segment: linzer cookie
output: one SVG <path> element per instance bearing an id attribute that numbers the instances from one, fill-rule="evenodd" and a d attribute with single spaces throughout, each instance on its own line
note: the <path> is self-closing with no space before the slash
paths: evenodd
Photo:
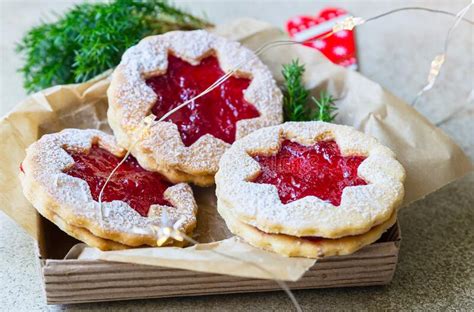
<path id="1" fill-rule="evenodd" d="M 378 240 L 385 231 L 395 224 L 397 218 L 397 214 L 395 211 L 388 220 L 372 228 L 367 232 L 359 235 L 351 236 L 347 236 L 335 239 L 307 236 L 299 237 L 282 234 L 269 234 L 239 220 L 231 214 L 230 209 L 218 201 L 218 210 L 220 214 L 224 219 L 231 232 L 242 238 L 251 245 L 286 256 L 295 257 L 321 258 L 323 257 L 348 255 L 353 253 L 362 247 Z"/>
<path id="2" fill-rule="evenodd" d="M 189 233 L 195 228 L 197 207 L 190 187 L 186 184 L 173 184 L 160 174 L 143 169 L 131 155 L 118 169 L 108 183 L 102 195 L 102 205 L 98 201 L 102 187 L 112 171 L 124 157 L 126 151 L 118 145 L 112 136 L 96 130 L 67 129 L 57 133 L 44 136 L 28 148 L 26 158 L 22 163 L 20 176 L 25 196 L 41 214 L 70 235 L 102 250 L 120 249 L 145 245 L 157 246 L 157 237 L 155 227 L 159 225 L 162 214 L 166 213 L 169 218 L 181 224 L 180 231 Z M 183 243 L 170 240 L 165 244 L 172 245 L 179 245 Z"/>
<path id="3" fill-rule="evenodd" d="M 350 127 L 319 122 L 290 122 L 282 125 L 261 129 L 234 143 L 221 159 L 220 168 L 216 176 L 218 208 L 231 231 L 247 240 L 250 244 L 291 256 L 318 257 L 350 253 L 378 239 L 384 231 L 395 223 L 397 208 L 403 200 L 405 171 L 391 150 L 380 144 L 377 140 Z"/>
<path id="4" fill-rule="evenodd" d="M 114 72 L 108 93 L 109 101 L 108 120 L 120 145 L 129 148 L 140 164 L 146 169 L 159 172 L 173 182 L 191 182 L 203 186 L 212 184 L 218 167 L 219 159 L 234 141 L 259 128 L 282 123 L 282 95 L 267 67 L 248 49 L 237 43 L 201 30 L 197 31 L 177 31 L 146 38 L 123 54 L 121 62 Z M 238 71 L 214 90 L 200 97 L 187 106 L 173 114 L 144 133 L 141 133 L 141 121 L 151 115 L 157 120 L 182 103 L 193 98 L 212 85 L 220 78 L 238 67 Z"/>

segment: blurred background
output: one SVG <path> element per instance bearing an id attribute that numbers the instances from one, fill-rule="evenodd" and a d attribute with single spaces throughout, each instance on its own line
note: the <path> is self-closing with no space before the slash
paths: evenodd
<path id="1" fill-rule="evenodd" d="M 357 29 L 357 47 L 360 70 L 364 75 L 380 84 L 409 103 L 424 85 L 433 56 L 442 52 L 445 36 L 453 21 L 451 16 L 418 11 L 405 11 L 396 13 L 363 26 Z M 176 0 L 176 5 L 198 16 L 206 17 L 215 24 L 224 23 L 240 17 L 250 17 L 262 20 L 284 29 L 286 21 L 293 17 L 304 15 L 315 16 L 320 10 L 332 6 L 342 8 L 355 16 L 370 17 L 396 8 L 408 6 L 422 6 L 456 13 L 470 2 L 466 0 L 401 1 L 397 0 L 326 1 L 242 0 L 200 0 L 184 1 Z M 21 77 L 17 70 L 23 62 L 14 48 L 28 29 L 42 21 L 55 21 L 54 12 L 61 13 L 80 1 L 58 0 L 0 0 L 0 44 L 1 68 L 0 92 L 1 96 L 0 115 L 4 114 L 25 97 Z M 467 105 L 471 107 L 471 113 L 462 118 L 472 118 L 473 97 L 471 93 L 474 85 L 472 71 L 474 67 L 473 48 L 473 26 L 463 22 L 452 35 L 448 57 L 436 86 L 418 103 L 417 108 L 435 124 L 460 107 Z M 447 132 L 455 137 L 456 132 L 462 131 L 466 140 L 457 141 L 466 150 L 473 154 L 474 136 L 467 135 L 474 132 L 474 126 L 451 128 L 460 121 L 454 121 L 443 125 Z M 474 10 L 471 9 L 465 17 L 472 20 Z"/>

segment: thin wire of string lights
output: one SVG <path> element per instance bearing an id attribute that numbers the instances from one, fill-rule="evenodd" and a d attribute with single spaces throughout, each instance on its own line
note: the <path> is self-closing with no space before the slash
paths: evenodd
<path id="1" fill-rule="evenodd" d="M 326 38 L 341 30 L 351 30 L 358 26 L 372 22 L 392 14 L 404 11 L 424 11 L 436 14 L 442 14 L 454 16 L 455 20 L 449 29 L 444 44 L 444 49 L 442 53 L 437 55 L 431 63 L 428 78 L 428 83 L 417 94 L 411 104 L 414 105 L 418 102 L 422 95 L 433 87 L 445 61 L 451 37 L 454 30 L 459 25 L 462 20 L 474 26 L 474 22 L 464 17 L 468 11 L 474 4 L 474 0 L 471 0 L 471 2 L 456 14 L 450 12 L 421 7 L 406 7 L 394 9 L 366 19 L 359 17 L 350 16 L 336 24 L 330 32 L 321 38 L 316 38 L 319 40 Z M 126 160 L 142 136 L 147 133 L 150 129 L 176 112 L 199 98 L 209 93 L 229 78 L 243 65 L 252 59 L 243 62 L 220 78 L 198 95 L 182 103 L 168 112 L 156 121 L 154 115 L 149 115 L 143 119 L 134 140 L 130 146 L 125 156 L 111 172 L 103 185 L 98 198 L 101 219 L 103 223 L 102 198 L 105 188 L 109 185 L 110 180 L 119 168 Z M 157 241 L 159 246 L 165 243 L 168 239 L 185 240 L 192 244 L 199 243 L 178 230 L 181 220 L 170 220 L 163 214 L 160 225 L 154 226 L 154 230 L 157 236 Z M 214 251 L 217 254 L 224 257 L 251 265 L 269 275 L 283 289 L 297 312 L 302 310 L 293 293 L 286 283 L 275 278 L 267 269 L 256 263 Z M 267 42 L 254 51 L 255 55 L 252 57 L 257 57 L 270 49 L 280 46 L 299 44 L 304 44 L 316 40 L 316 39 L 304 41 L 282 40 Z"/>

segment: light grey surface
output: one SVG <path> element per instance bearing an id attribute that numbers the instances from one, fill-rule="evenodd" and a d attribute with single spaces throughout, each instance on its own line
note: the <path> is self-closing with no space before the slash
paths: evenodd
<path id="1" fill-rule="evenodd" d="M 316 290 L 296 291 L 296 296 L 305 310 L 338 310 L 342 309 L 371 310 L 391 309 L 402 310 L 474 310 L 474 206 L 474 175 L 470 174 L 404 209 L 400 216 L 403 238 L 399 266 L 393 282 L 390 286 L 352 289 Z M 361 27 L 358 31 L 358 46 L 362 73 L 407 101 L 411 101 L 418 90 L 424 85 L 432 58 L 441 51 L 446 31 L 452 21 L 450 17 L 419 12 L 402 12 Z M 470 156 L 474 159 L 474 139 L 473 100 L 468 98 L 473 89 L 474 49 L 473 27 L 463 23 L 454 33 L 447 60 L 437 85 L 416 107 L 432 121 L 437 122 L 462 105 L 469 109 L 441 127 L 457 141 Z M 7 217 L 0 212 L 0 311 L 25 311 L 46 310 L 37 269 L 33 241 Z M 24 1 L 0 0 L 0 72 L 0 114 L 4 114 L 25 96 L 21 86 L 21 78 L 16 70 L 22 62 L 13 51 L 13 43 L 19 40 L 23 32 L 54 8 L 59 12 L 70 5 L 71 1 Z M 283 293 L 268 293 L 153 300 L 68 306 L 50 306 L 49 310 L 98 310 L 117 311 L 140 310 L 166 311 L 197 310 L 224 311 L 272 310 L 285 311 L 292 308 Z M 258 18 L 282 27 L 287 18 L 301 14 L 311 14 L 328 5 L 328 1 L 180 1 L 181 5 L 197 13 L 205 12 L 212 21 L 219 23 L 243 16 Z M 343 2 L 331 1 L 331 5 L 344 7 L 356 15 L 367 17 L 394 8 L 405 6 L 425 6 L 456 12 L 469 1 L 357 1 Z M 473 19 L 472 9 L 467 18 Z"/>

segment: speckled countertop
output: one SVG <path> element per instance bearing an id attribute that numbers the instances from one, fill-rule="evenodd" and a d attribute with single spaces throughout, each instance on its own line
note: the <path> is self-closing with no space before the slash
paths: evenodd
<path id="1" fill-rule="evenodd" d="M 474 174 L 470 174 L 402 210 L 400 216 L 403 238 L 399 265 L 392 284 L 384 287 L 376 287 L 295 291 L 296 296 L 305 311 L 318 310 L 474 310 Z M 16 225 L 0 211 L 0 311 L 82 310 L 132 311 L 212 311 L 240 311 L 259 310 L 288 311 L 291 307 L 284 293 L 267 293 L 214 296 L 61 306 L 46 306 L 44 302 L 33 241 Z M 452 19 L 442 15 L 431 15 L 421 12 L 402 12 L 361 27 L 358 31 L 358 47 L 362 73 L 409 102 L 424 83 L 432 58 L 441 51 L 444 37 Z M 473 77 L 474 61 L 474 28 L 463 22 L 454 33 L 446 64 L 437 85 L 416 107 L 435 124 L 463 105 L 469 108 L 441 126 L 474 159 Z M 19 58 L 13 51 L 13 43 L 21 38 L 22 33 L 52 9 L 60 11 L 71 5 L 71 1 L 49 0 L 30 0 L 26 1 L 0 0 L 0 96 L 0 114 L 4 114 L 25 96 L 20 77 L 15 71 L 21 63 Z M 328 5 L 329 1 L 302 1 L 210 0 L 206 1 L 178 1 L 181 6 L 189 8 L 196 13 L 206 12 L 207 16 L 216 23 L 224 22 L 236 17 L 246 16 L 265 20 L 279 26 L 288 18 L 300 14 L 311 14 Z M 405 6 L 424 6 L 456 12 L 469 1 L 366 1 L 330 1 L 331 5 L 344 7 L 356 15 L 367 17 L 394 8 Z M 473 9 L 467 17 L 474 20 Z"/>

